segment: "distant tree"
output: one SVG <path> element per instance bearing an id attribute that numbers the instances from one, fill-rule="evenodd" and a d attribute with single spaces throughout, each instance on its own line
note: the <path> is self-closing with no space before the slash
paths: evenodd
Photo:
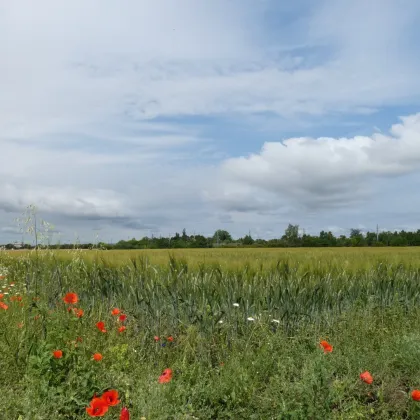
<path id="1" fill-rule="evenodd" d="M 351 246 L 360 246 L 364 245 L 364 237 L 362 231 L 359 229 L 353 228 L 350 231 Z"/>
<path id="2" fill-rule="evenodd" d="M 249 234 L 245 236 L 242 241 L 243 245 L 250 245 L 254 244 L 255 241 L 254 240 L 250 234 Z"/>
<path id="3" fill-rule="evenodd" d="M 359 229 L 354 228 L 350 229 L 350 238 L 354 238 L 361 237 L 362 235 L 362 233 L 360 229 Z"/>
<path id="4" fill-rule="evenodd" d="M 189 238 L 186 232 L 186 231 L 185 227 L 182 231 L 182 235 L 181 237 L 183 241 L 188 241 L 189 239 Z"/>
<path id="5" fill-rule="evenodd" d="M 286 243 L 287 246 L 295 246 L 299 245 L 299 225 L 293 225 L 289 223 L 288 227 L 285 229 L 285 233 L 282 238 Z"/>
<path id="6" fill-rule="evenodd" d="M 217 244 L 222 243 L 227 243 L 232 242 L 232 238 L 229 232 L 228 231 L 219 229 L 219 230 L 216 231 L 213 236 L 213 242 Z"/>

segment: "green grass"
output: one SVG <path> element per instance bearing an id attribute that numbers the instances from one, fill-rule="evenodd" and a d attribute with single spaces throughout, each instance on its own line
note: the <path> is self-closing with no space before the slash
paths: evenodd
<path id="1" fill-rule="evenodd" d="M 411 400 L 410 391 L 420 387 L 420 265 L 416 249 L 237 250 L 204 250 L 168 251 L 41 253 L 19 253 L 1 254 L 0 265 L 9 269 L 4 284 L 16 283 L 3 299 L 10 307 L 0 312 L 0 419 L 88 419 L 85 409 L 94 394 L 109 388 L 118 389 L 122 400 L 118 407 L 112 407 L 104 418 L 118 419 L 122 404 L 129 407 L 133 418 L 160 419 L 344 419 L 370 418 L 385 419 L 420 418 L 420 404 Z M 85 315 L 80 319 L 67 311 L 61 297 L 68 291 L 77 293 Z M 116 306 L 127 314 L 127 331 L 118 334 L 119 322 L 109 313 Z M 171 368 L 175 374 L 169 384 L 158 384 L 158 378 L 164 368 Z M 375 379 L 371 386 L 360 381 L 359 374 L 368 369 Z M 320 339 L 326 339 L 335 347 L 332 353 L 324 354 L 319 345 Z M 108 332 L 102 334 L 94 324 L 101 320 L 105 322 Z M 63 349 L 64 358 L 57 360 L 51 356 L 54 349 Z M 103 360 L 97 363 L 91 359 L 94 352 L 103 354 Z M 12 293 L 23 296 L 22 302 L 11 301 Z M 155 335 L 162 338 L 157 344 L 154 340 Z M 77 336 L 83 339 L 75 347 Z M 173 343 L 165 339 L 174 336 Z"/>

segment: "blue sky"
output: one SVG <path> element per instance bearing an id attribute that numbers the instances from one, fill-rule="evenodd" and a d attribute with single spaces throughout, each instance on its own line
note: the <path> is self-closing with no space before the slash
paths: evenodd
<path id="1" fill-rule="evenodd" d="M 419 206 L 420 126 L 420 58 L 418 40 L 420 36 L 420 2 L 413 0 L 330 0 L 286 2 L 271 0 L 149 0 L 29 1 L 0 2 L 0 52 L 5 64 L 0 67 L 0 242 L 22 239 L 14 221 L 29 203 L 38 207 L 40 216 L 56 226 L 55 238 L 64 241 L 114 240 L 153 234 L 167 235 L 182 230 L 210 235 L 218 228 L 227 229 L 239 237 L 250 231 L 256 237 L 279 237 L 290 221 L 313 233 L 323 229 L 347 233 L 351 227 L 370 229 L 420 229 L 420 221 L 415 209 Z"/>

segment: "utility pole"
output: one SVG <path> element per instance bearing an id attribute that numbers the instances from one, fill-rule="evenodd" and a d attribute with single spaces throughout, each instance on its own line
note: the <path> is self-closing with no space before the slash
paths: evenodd
<path id="1" fill-rule="evenodd" d="M 379 227 L 377 223 L 376 232 L 376 239 L 378 243 L 379 241 Z"/>

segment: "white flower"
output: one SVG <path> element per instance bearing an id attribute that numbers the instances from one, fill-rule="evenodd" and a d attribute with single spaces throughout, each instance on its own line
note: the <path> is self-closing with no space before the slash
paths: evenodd
<path id="1" fill-rule="evenodd" d="M 279 324 L 281 322 L 279 320 L 275 319 L 273 319 L 272 322 Z"/>
<path id="2" fill-rule="evenodd" d="M 233 303 L 234 308 L 235 307 L 239 307 L 239 303 Z"/>
<path id="3" fill-rule="evenodd" d="M 248 317 L 247 320 L 250 321 L 254 321 L 256 320 L 252 317 Z"/>
<path id="4" fill-rule="evenodd" d="M 223 320 L 219 320 L 218 322 L 219 324 L 223 324 Z"/>

